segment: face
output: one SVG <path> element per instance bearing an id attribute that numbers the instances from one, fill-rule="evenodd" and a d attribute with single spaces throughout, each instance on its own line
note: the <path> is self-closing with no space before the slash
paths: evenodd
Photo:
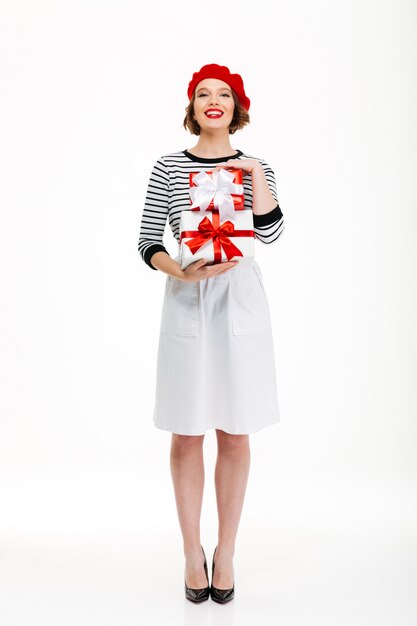
<path id="1" fill-rule="evenodd" d="M 203 80 L 198 83 L 195 89 L 194 110 L 195 118 L 201 129 L 214 130 L 228 128 L 233 118 L 233 114 L 235 105 L 231 89 L 229 85 L 222 80 L 209 78 Z M 211 109 L 215 109 L 215 111 L 211 111 L 212 116 L 208 115 Z"/>

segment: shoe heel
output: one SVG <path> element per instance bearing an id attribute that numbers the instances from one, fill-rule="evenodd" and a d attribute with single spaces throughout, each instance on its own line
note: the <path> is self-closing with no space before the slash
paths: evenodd
<path id="1" fill-rule="evenodd" d="M 208 573 L 207 562 L 205 553 L 203 547 L 201 546 L 203 552 L 204 558 L 204 568 L 207 578 L 208 586 L 203 588 L 194 588 L 188 587 L 186 582 L 184 579 L 185 589 L 185 598 L 195 603 L 199 603 L 207 600 L 210 596 L 210 587 Z"/>
<path id="2" fill-rule="evenodd" d="M 235 584 L 233 584 L 233 587 L 228 589 L 221 589 L 214 587 L 211 583 L 210 590 L 211 599 L 216 602 L 223 604 L 228 602 L 234 598 L 235 588 Z M 214 578 L 214 572 L 215 566 L 214 559 L 217 548 L 217 545 L 213 553 L 212 566 L 212 582 Z"/>

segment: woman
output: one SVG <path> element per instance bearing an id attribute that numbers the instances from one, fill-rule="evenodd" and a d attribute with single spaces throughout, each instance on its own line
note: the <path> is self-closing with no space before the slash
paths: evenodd
<path id="1" fill-rule="evenodd" d="M 244 208 L 253 210 L 255 238 L 265 244 L 275 243 L 284 230 L 283 216 L 277 198 L 274 172 L 264 160 L 233 149 L 229 137 L 249 122 L 249 103 L 240 74 L 231 74 L 227 67 L 209 63 L 194 73 L 187 90 L 189 100 L 183 126 L 200 138 L 194 147 L 162 156 L 156 162 L 151 174 L 142 217 L 138 251 L 149 267 L 167 273 L 159 339 L 155 401 L 153 420 L 156 427 L 172 432 L 170 464 L 185 557 L 185 597 L 195 603 L 211 598 L 221 604 L 234 598 L 233 560 L 237 530 L 243 504 L 250 463 L 249 433 L 280 421 L 277 395 L 272 331 L 267 297 L 260 268 L 255 260 L 247 266 L 235 261 L 210 264 L 203 258 L 182 269 L 178 257 L 172 259 L 163 244 L 163 235 L 167 217 L 175 239 L 180 242 L 180 211 L 190 208 L 189 171 L 210 171 L 224 167 L 241 168 L 243 177 Z M 208 577 L 206 556 L 200 541 L 200 520 L 204 483 L 203 440 L 207 429 L 215 429 L 218 447 L 215 475 L 215 482 L 219 521 L 218 540 L 213 556 L 211 586 Z"/>

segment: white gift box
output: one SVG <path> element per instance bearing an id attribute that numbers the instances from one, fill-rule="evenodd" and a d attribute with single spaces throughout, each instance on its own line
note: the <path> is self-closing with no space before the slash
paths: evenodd
<path id="1" fill-rule="evenodd" d="M 211 265 L 236 259 L 239 263 L 251 264 L 255 254 L 253 214 L 251 209 L 235 211 L 232 217 L 222 220 L 218 211 L 202 211 L 182 210 L 180 218 L 180 264 L 182 269 L 202 258 L 208 259 L 206 265 Z M 187 243 L 191 243 L 191 248 Z"/>

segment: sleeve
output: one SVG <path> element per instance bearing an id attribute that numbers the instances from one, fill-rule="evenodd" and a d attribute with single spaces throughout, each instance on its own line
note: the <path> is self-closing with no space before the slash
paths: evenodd
<path id="1" fill-rule="evenodd" d="M 253 214 L 255 237 L 265 244 L 270 244 L 277 240 L 284 230 L 285 225 L 284 224 L 283 214 L 279 205 L 277 197 L 277 191 L 275 175 L 269 164 L 262 160 L 260 160 L 262 166 L 268 183 L 269 188 L 277 204 L 272 210 L 265 214 L 259 215 Z"/>
<path id="2" fill-rule="evenodd" d="M 169 176 L 167 167 L 162 157 L 160 157 L 153 166 L 148 184 L 144 206 L 141 219 L 140 231 L 138 245 L 138 250 L 141 258 L 151 269 L 158 270 L 150 262 L 151 257 L 155 252 L 164 251 L 169 254 L 163 243 L 163 237 L 169 210 L 168 200 L 169 182 Z"/>

